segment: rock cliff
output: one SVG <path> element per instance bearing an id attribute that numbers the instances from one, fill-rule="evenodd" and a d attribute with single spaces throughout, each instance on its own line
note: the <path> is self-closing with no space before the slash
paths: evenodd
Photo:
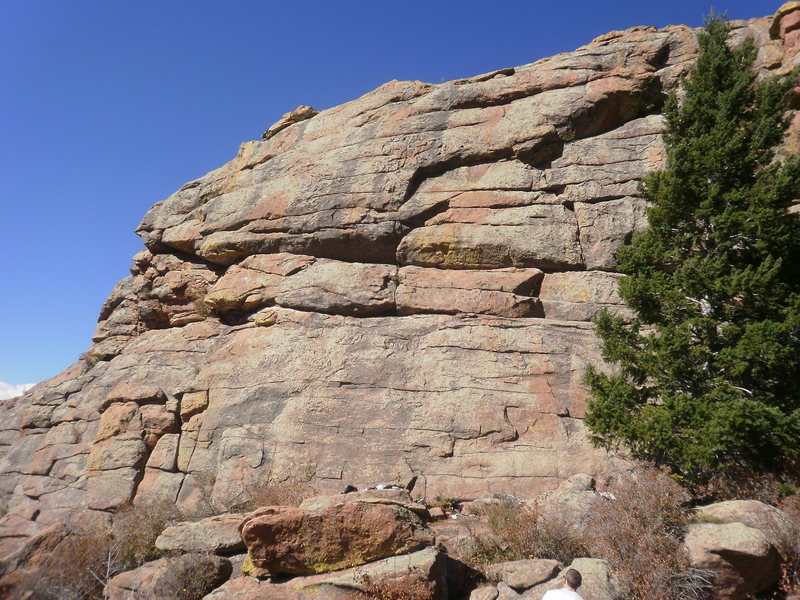
<path id="1" fill-rule="evenodd" d="M 165 496 L 188 508 L 209 493 L 220 506 L 241 503 L 251 481 L 307 473 L 322 492 L 339 492 L 348 482 L 359 486 L 418 478 L 414 495 L 475 497 L 495 492 L 530 494 L 551 490 L 574 473 L 599 474 L 624 467 L 624 461 L 590 446 L 582 423 L 586 402 L 582 378 L 585 365 L 600 361 L 589 318 L 601 306 L 617 307 L 615 249 L 646 222 L 636 183 L 649 170 L 663 165 L 660 107 L 696 57 L 695 29 L 678 26 L 612 32 L 573 52 L 443 85 L 392 81 L 354 101 L 320 112 L 302 106 L 268 129 L 261 140 L 244 143 L 229 163 L 188 184 L 150 209 L 137 229 L 146 247 L 134 257 L 131 276 L 119 282 L 102 308 L 91 348 L 70 368 L 20 397 L 0 403 L 0 557 L 53 523 L 71 519 L 106 519 L 110 509 L 149 497 Z M 752 36 L 759 49 L 757 67 L 763 72 L 787 72 L 797 61 L 798 10 L 734 24 L 733 44 Z M 797 147 L 797 126 L 786 144 Z"/>

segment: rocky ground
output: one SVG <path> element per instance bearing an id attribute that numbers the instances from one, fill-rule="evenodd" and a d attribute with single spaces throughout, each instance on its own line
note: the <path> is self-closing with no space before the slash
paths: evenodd
<path id="1" fill-rule="evenodd" d="M 427 508 L 404 489 L 385 489 L 309 498 L 299 506 L 264 506 L 249 514 L 224 514 L 172 524 L 159 535 L 154 546 L 167 555 L 109 578 L 104 592 L 112 600 L 191 598 L 254 600 L 456 600 L 539 599 L 546 590 L 562 587 L 559 575 L 571 567 L 583 575 L 582 594 L 595 600 L 614 600 L 620 591 L 616 575 L 606 560 L 576 557 L 566 563 L 553 559 L 525 559 L 476 566 L 474 547 L 488 536 L 485 507 L 504 500 L 489 498 L 463 503 L 456 509 Z M 753 500 L 722 502 L 697 509 L 684 539 L 692 567 L 713 583 L 720 598 L 739 600 L 775 586 L 781 575 L 782 534 L 793 527 L 788 517 L 776 508 Z M 598 493 L 590 475 L 575 475 L 553 492 L 535 498 L 535 508 L 549 520 L 558 516 L 580 529 L 591 520 L 598 503 L 616 502 L 612 493 Z M 0 574 L 0 589 L 11 598 L 24 598 L 31 567 L 64 550 L 69 531 L 61 524 L 36 535 L 7 560 Z"/>

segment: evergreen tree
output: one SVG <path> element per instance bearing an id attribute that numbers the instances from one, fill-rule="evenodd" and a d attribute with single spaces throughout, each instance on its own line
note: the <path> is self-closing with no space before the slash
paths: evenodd
<path id="1" fill-rule="evenodd" d="M 601 339 L 604 359 L 618 366 L 612 376 L 590 367 L 586 377 L 593 398 L 586 420 L 594 443 L 609 448 L 626 445 L 635 457 L 656 461 L 691 479 L 701 480 L 715 470 L 744 466 L 781 472 L 800 456 L 800 218 L 786 211 L 800 190 L 800 161 L 796 155 L 782 162 L 775 160 L 775 148 L 782 140 L 789 121 L 785 116 L 794 76 L 757 82 L 751 66 L 756 54 L 751 42 L 734 51 L 727 46 L 728 23 L 713 17 L 698 38 L 700 50 L 695 67 L 684 82 L 682 99 L 673 93 L 664 107 L 667 169 L 649 174 L 641 185 L 642 195 L 650 201 L 648 230 L 638 234 L 616 255 L 623 274 L 619 293 L 635 315 L 631 323 L 605 310 L 595 317 L 595 330 Z"/>

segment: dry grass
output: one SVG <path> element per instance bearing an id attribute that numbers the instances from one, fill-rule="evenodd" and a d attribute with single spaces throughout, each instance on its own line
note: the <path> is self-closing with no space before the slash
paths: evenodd
<path id="1" fill-rule="evenodd" d="M 113 539 L 109 533 L 98 530 L 73 528 L 53 551 L 42 557 L 37 557 L 33 564 L 27 566 L 31 569 L 20 573 L 16 588 L 30 593 L 30 600 L 100 600 L 103 596 L 103 588 L 108 579 L 114 574 L 113 559 Z"/>
<path id="2" fill-rule="evenodd" d="M 74 527 L 52 552 L 38 558 L 20 578 L 16 588 L 31 591 L 30 600 L 99 600 L 103 597 L 103 588 L 114 575 L 137 567 L 145 562 L 159 557 L 161 553 L 154 546 L 155 538 L 171 523 L 180 519 L 180 514 L 173 502 L 155 501 L 146 504 L 126 506 L 118 511 L 110 530 Z"/>
<path id="3" fill-rule="evenodd" d="M 173 502 L 165 499 L 159 499 L 136 505 L 128 505 L 118 510 L 115 516 L 111 532 L 115 548 L 116 560 L 120 571 L 135 568 L 148 561 L 159 557 L 162 553 L 155 548 L 155 540 L 167 526 L 183 520 L 183 515 Z"/>
<path id="4" fill-rule="evenodd" d="M 359 592 L 359 596 L 365 600 L 430 600 L 436 597 L 436 583 L 416 577 L 386 579 L 376 580 L 367 575 L 360 576 L 360 582 L 363 589 Z"/>
<path id="5" fill-rule="evenodd" d="M 498 502 L 487 506 L 483 512 L 490 531 L 489 535 L 477 538 L 471 556 L 466 559 L 480 570 L 484 572 L 489 565 L 500 562 L 533 558 L 552 558 L 568 565 L 575 557 L 586 555 L 587 551 L 579 533 L 573 525 L 564 521 L 546 520 L 541 518 L 538 509 L 525 504 L 514 498 L 503 498 Z"/>
<path id="6" fill-rule="evenodd" d="M 616 576 L 622 598 L 626 600 L 684 600 L 706 598 L 710 592 L 709 573 L 691 569 L 682 541 L 689 516 L 688 504 L 689 495 L 678 483 L 661 471 L 653 469 L 641 471 L 634 476 L 624 478 L 613 490 L 614 499 L 606 499 L 598 508 L 587 528 L 590 537 L 588 541 L 593 555 L 608 560 Z"/>
<path id="7" fill-rule="evenodd" d="M 192 553 L 177 557 L 171 565 L 168 573 L 163 574 L 154 584 L 154 594 L 160 598 L 168 598 L 178 600 L 199 600 L 222 583 L 230 574 L 230 569 L 222 573 L 209 555 L 200 553 Z"/>

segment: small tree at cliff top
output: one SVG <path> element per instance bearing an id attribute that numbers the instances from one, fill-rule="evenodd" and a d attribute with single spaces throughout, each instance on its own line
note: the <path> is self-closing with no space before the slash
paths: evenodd
<path id="1" fill-rule="evenodd" d="M 620 283 L 620 294 L 635 316 L 630 323 L 605 310 L 594 318 L 605 359 L 619 368 L 610 376 L 590 367 L 586 375 L 593 399 L 586 420 L 594 442 L 605 447 L 627 446 L 635 457 L 656 461 L 691 479 L 701 480 L 715 470 L 741 466 L 781 470 L 800 456 L 800 219 L 786 212 L 800 188 L 800 162 L 797 155 L 778 163 L 773 150 L 781 141 L 789 121 L 785 117 L 791 82 L 788 77 L 756 83 L 751 67 L 755 52 L 751 43 L 732 51 L 726 44 L 728 23 L 712 17 L 699 37 L 700 54 L 685 83 L 683 100 L 672 94 L 665 106 L 667 170 L 650 173 L 642 183 L 643 196 L 652 202 L 648 210 L 649 227 L 618 252 L 619 269 L 627 275 Z"/>

